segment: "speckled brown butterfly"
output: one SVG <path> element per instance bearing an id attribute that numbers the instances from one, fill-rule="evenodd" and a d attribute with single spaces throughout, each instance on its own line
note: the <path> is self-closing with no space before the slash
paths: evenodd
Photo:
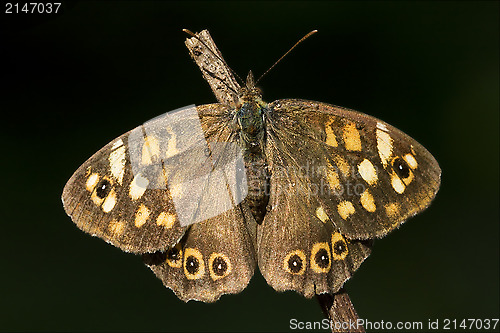
<path id="1" fill-rule="evenodd" d="M 142 254 L 145 262 L 162 281 L 182 300 L 216 301 L 223 294 L 238 293 L 246 287 L 257 265 L 268 283 L 277 291 L 294 290 L 307 297 L 324 293 L 335 293 L 370 254 L 371 240 L 382 237 L 428 206 L 439 189 L 441 171 L 434 157 L 420 144 L 402 132 L 380 120 L 355 111 L 319 102 L 295 99 L 277 100 L 271 103 L 264 102 L 250 72 L 245 86 L 241 88 L 206 30 L 186 40 L 189 51 L 220 102 L 190 108 L 190 113 L 167 121 L 165 117 L 155 119 L 112 141 L 83 164 L 66 184 L 62 197 L 65 210 L 79 228 L 128 252 Z M 238 191 L 228 179 L 239 172 L 245 180 L 236 184 L 247 189 Z M 230 163 L 234 147 L 240 150 L 243 163 Z M 186 207 L 192 222 L 183 223 L 181 216 L 186 215 Z"/>

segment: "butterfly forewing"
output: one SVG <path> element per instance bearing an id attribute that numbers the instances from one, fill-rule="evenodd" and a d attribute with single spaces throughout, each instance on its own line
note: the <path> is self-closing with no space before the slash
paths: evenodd
<path id="1" fill-rule="evenodd" d="M 168 188 L 146 189 L 140 181 L 145 182 L 146 177 L 137 177 L 133 174 L 130 162 L 128 147 L 128 133 L 106 145 L 77 170 L 65 186 L 62 197 L 65 210 L 80 229 L 105 240 L 125 251 L 136 252 L 149 252 L 164 248 L 174 243 L 181 237 L 185 230 L 178 222 L 171 196 Z"/>
<path id="2" fill-rule="evenodd" d="M 187 228 L 180 223 L 178 209 L 183 207 L 175 206 L 173 198 L 182 198 L 183 192 L 189 192 L 190 188 L 186 186 L 192 178 L 209 174 L 197 188 L 199 194 L 197 198 L 204 198 L 204 204 L 196 203 L 200 206 L 191 209 L 192 214 L 204 214 L 199 210 L 207 207 L 207 201 L 212 206 L 211 211 L 224 211 L 228 209 L 216 207 L 219 201 L 206 198 L 213 193 L 215 181 L 210 171 L 218 166 L 219 160 L 224 160 L 228 145 L 235 139 L 225 124 L 226 110 L 222 105 L 214 104 L 197 107 L 196 114 L 178 113 L 178 118 L 157 118 L 125 134 L 109 143 L 83 164 L 73 175 L 65 186 L 62 197 L 65 210 L 80 229 L 101 238 L 126 251 L 138 253 L 153 252 L 166 249 L 177 243 Z M 200 128 L 195 130 L 191 124 L 193 120 L 198 120 Z M 212 151 L 213 144 L 221 142 L 225 145 Z M 201 135 L 193 135 L 197 130 Z M 183 123 L 180 128 L 176 122 Z"/>
<path id="3" fill-rule="evenodd" d="M 288 173 L 297 173 L 301 189 L 310 195 L 317 197 L 321 209 L 341 232 L 350 239 L 368 239 L 383 236 L 404 222 L 407 218 L 416 214 L 428 206 L 438 191 L 441 171 L 434 157 L 416 141 L 397 129 L 377 119 L 355 111 L 337 107 L 323 103 L 301 100 L 280 100 L 269 104 L 269 147 L 280 147 L 269 151 L 276 169 L 282 167 Z M 318 207 L 309 207 L 312 211 Z"/>

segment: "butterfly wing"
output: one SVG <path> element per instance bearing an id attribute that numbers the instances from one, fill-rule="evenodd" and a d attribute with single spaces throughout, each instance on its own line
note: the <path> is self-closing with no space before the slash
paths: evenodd
<path id="1" fill-rule="evenodd" d="M 307 175 L 301 178 L 314 184 L 319 184 L 321 188 L 310 187 L 307 189 L 312 195 L 316 194 L 326 213 L 347 237 L 353 239 L 363 239 L 380 238 L 403 223 L 407 219 L 428 207 L 439 189 L 441 171 L 435 158 L 419 143 L 394 127 L 378 119 L 355 111 L 317 102 L 298 100 L 281 100 L 270 104 L 269 136 L 281 138 L 283 153 L 278 153 L 283 160 L 290 156 L 292 166 L 296 171 L 299 166 Z"/>
<path id="2" fill-rule="evenodd" d="M 318 218 L 315 210 L 310 207 L 321 207 L 318 202 L 296 192 L 293 186 L 281 188 L 277 185 L 271 184 L 271 201 L 272 209 L 266 215 L 262 224 L 258 229 L 258 262 L 260 271 L 268 283 L 277 291 L 294 290 L 308 297 L 324 293 L 333 293 L 339 290 L 345 282 L 369 255 L 371 250 L 371 240 L 351 240 L 344 236 L 329 219 L 320 215 L 322 219 Z M 275 191 L 282 191 L 274 196 Z"/>
<path id="3" fill-rule="evenodd" d="M 191 226 L 181 241 L 169 251 L 143 255 L 143 260 L 163 283 L 167 287 L 173 290 L 176 295 L 183 301 L 196 300 L 206 302 L 213 302 L 219 299 L 221 295 L 241 292 L 247 285 L 253 275 L 256 261 L 251 237 L 247 226 L 254 224 L 253 218 L 249 212 L 248 208 L 244 203 L 220 215 Z"/>
<path id="4" fill-rule="evenodd" d="M 176 241 L 183 235 L 185 228 L 180 225 L 175 215 L 175 210 L 169 188 L 145 189 L 141 182 L 150 181 L 143 177 L 135 177 L 130 166 L 130 161 L 128 149 L 128 133 L 105 146 L 82 165 L 76 171 L 64 187 L 62 198 L 64 209 L 78 227 L 85 232 L 98 237 L 127 252 L 137 253 L 154 251 L 160 248 L 165 248 Z"/>
<path id="5" fill-rule="evenodd" d="M 213 175 L 212 171 L 215 167 L 214 158 L 218 160 L 224 158 L 225 149 L 219 147 L 216 154 L 206 142 L 223 142 L 226 146 L 233 141 L 234 135 L 226 125 L 227 109 L 219 104 L 209 104 L 166 114 L 165 117 L 158 117 L 117 138 L 104 147 L 82 165 L 73 175 L 65 186 L 62 196 L 64 209 L 80 229 L 90 234 L 101 238 L 123 250 L 136 253 L 153 252 L 166 249 L 177 243 L 186 231 L 186 225 L 180 218 L 191 212 L 191 220 L 203 220 L 204 209 L 208 206 L 206 197 L 216 189 L 209 183 L 216 183 L 211 176 L 203 178 L 206 174 Z M 226 202 L 210 200 L 212 210 L 222 212 L 233 207 Z M 196 183 L 197 175 L 205 181 Z M 194 192 L 198 193 L 198 197 L 188 196 Z M 176 199 L 186 205 L 174 204 Z M 190 211 L 181 211 L 185 205 Z"/>
<path id="6" fill-rule="evenodd" d="M 268 105 L 269 111 L 266 115 L 267 137 L 266 155 L 272 171 L 270 209 L 259 229 L 258 250 L 259 267 L 269 283 L 277 290 L 294 289 L 309 297 L 316 293 L 335 292 L 369 254 L 370 243 L 363 241 L 383 236 L 429 205 L 439 188 L 441 171 L 436 161 L 428 151 L 414 140 L 395 128 L 375 118 L 350 110 L 336 107 L 323 103 L 300 100 L 278 100 Z"/>

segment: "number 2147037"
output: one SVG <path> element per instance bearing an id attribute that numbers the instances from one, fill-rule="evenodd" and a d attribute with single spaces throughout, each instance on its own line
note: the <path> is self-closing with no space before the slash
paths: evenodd
<path id="1" fill-rule="evenodd" d="M 55 3 L 48 2 L 44 3 L 40 2 L 20 3 L 13 3 L 7 2 L 5 5 L 5 14 L 57 14 L 60 8 L 61 3 Z"/>

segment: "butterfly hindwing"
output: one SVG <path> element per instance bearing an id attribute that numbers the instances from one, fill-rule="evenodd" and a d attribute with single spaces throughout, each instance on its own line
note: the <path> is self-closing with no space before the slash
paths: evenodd
<path id="1" fill-rule="evenodd" d="M 164 252 L 143 255 L 143 259 L 165 286 L 173 290 L 182 301 L 195 300 L 206 302 L 213 302 L 219 299 L 221 295 L 241 292 L 247 285 L 253 274 L 255 266 L 255 253 L 252 240 L 247 226 L 252 224 L 252 221 L 246 221 L 249 215 L 244 213 L 242 209 L 248 209 L 244 203 L 218 216 L 190 226 L 184 237 L 174 248 Z"/>
<path id="2" fill-rule="evenodd" d="M 320 206 L 314 198 L 308 198 L 290 186 L 278 190 L 276 185 L 272 187 L 277 196 L 271 197 L 271 209 L 266 215 L 262 224 L 259 228 L 258 243 L 258 260 L 259 268 L 268 283 L 277 291 L 294 290 L 308 297 L 324 293 L 333 293 L 339 290 L 344 283 L 370 254 L 371 241 L 350 240 L 343 236 L 321 210 Z"/>

